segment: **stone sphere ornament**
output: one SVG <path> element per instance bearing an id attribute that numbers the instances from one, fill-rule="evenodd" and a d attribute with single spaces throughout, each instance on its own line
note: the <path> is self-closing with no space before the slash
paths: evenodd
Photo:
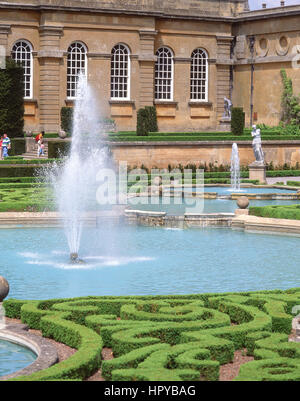
<path id="1" fill-rule="evenodd" d="M 238 198 L 237 203 L 238 207 L 241 209 L 246 209 L 249 205 L 249 200 L 246 196 L 242 196 Z"/>
<path id="2" fill-rule="evenodd" d="M 62 129 L 59 133 L 59 137 L 62 139 L 65 139 L 67 137 L 67 133 L 64 131 Z"/>
<path id="3" fill-rule="evenodd" d="M 0 302 L 2 302 L 7 296 L 9 292 L 9 285 L 6 279 L 2 276 L 0 276 Z"/>

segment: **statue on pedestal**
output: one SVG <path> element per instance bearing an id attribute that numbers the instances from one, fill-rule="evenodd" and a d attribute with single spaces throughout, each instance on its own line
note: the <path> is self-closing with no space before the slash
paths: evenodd
<path id="1" fill-rule="evenodd" d="M 252 127 L 253 129 L 251 133 L 251 134 L 253 138 L 252 145 L 254 153 L 255 158 L 255 162 L 253 163 L 257 164 L 264 165 L 264 154 L 262 148 L 261 134 L 260 129 L 257 129 L 255 124 Z"/>
<path id="2" fill-rule="evenodd" d="M 223 118 L 227 118 L 231 119 L 231 112 L 232 104 L 231 100 L 225 97 L 224 98 L 224 111 Z"/>

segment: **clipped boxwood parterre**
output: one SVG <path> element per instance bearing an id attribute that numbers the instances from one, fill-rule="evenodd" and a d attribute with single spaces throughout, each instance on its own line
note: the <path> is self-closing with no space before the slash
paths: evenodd
<path id="1" fill-rule="evenodd" d="M 293 317 L 291 310 L 293 306 L 300 304 L 300 287 L 285 291 L 277 290 L 242 293 L 175 295 L 166 296 L 92 297 L 38 301 L 24 301 L 11 299 L 4 302 L 7 317 L 19 318 L 31 328 L 42 330 L 43 336 L 57 340 L 78 350 L 70 358 L 47 369 L 26 377 L 20 377 L 15 380 L 82 380 L 92 375 L 100 367 L 103 375 L 107 380 L 141 380 L 145 381 L 204 380 L 214 381 L 219 379 L 220 366 L 233 360 L 235 350 L 247 348 L 247 354 L 253 356 L 255 360 L 242 365 L 236 380 L 300 380 L 300 344 L 287 341 Z M 112 347 L 115 359 L 101 361 L 101 351 L 103 347 Z"/>

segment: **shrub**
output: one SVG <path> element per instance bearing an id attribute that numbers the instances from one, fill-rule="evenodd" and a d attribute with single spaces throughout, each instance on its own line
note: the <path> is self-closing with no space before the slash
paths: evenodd
<path id="1" fill-rule="evenodd" d="M 20 155 L 26 152 L 26 143 L 24 138 L 18 138 L 16 139 L 12 139 L 11 142 L 11 148 L 9 152 L 9 155 L 12 156 Z"/>
<path id="2" fill-rule="evenodd" d="M 147 136 L 149 131 L 148 128 L 148 112 L 145 110 L 147 109 L 139 109 L 137 113 L 137 136 Z"/>
<path id="3" fill-rule="evenodd" d="M 8 58 L 6 64 L 6 69 L 0 69 L 0 134 L 7 133 L 10 138 L 24 137 L 23 131 L 24 125 L 24 97 L 23 68 L 15 63 L 12 59 Z"/>
<path id="4" fill-rule="evenodd" d="M 72 132 L 73 114 L 73 108 L 71 107 L 62 107 L 61 110 L 61 127 L 65 132 L 70 133 Z"/>
<path id="5" fill-rule="evenodd" d="M 238 107 L 234 107 L 232 108 L 231 125 L 231 131 L 233 135 L 243 135 L 245 124 L 245 113 L 243 112 L 243 108 Z"/>
<path id="6" fill-rule="evenodd" d="M 59 158 L 67 154 L 68 154 L 69 151 L 71 146 L 71 142 L 67 141 L 48 141 L 48 157 L 51 158 L 56 159 L 54 158 Z"/>
<path id="7" fill-rule="evenodd" d="M 157 116 L 156 107 L 154 106 L 146 106 L 145 108 L 147 115 L 147 131 L 150 132 L 158 132 Z"/>

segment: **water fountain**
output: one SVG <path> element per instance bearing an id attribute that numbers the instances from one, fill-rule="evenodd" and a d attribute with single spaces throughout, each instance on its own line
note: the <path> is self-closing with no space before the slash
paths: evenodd
<path id="1" fill-rule="evenodd" d="M 63 219 L 65 231 L 68 242 L 70 254 L 70 259 L 72 263 L 83 263 L 78 257 L 84 219 L 87 217 L 88 212 L 95 211 L 96 199 L 95 193 L 96 183 L 96 175 L 99 170 L 105 166 L 107 158 L 107 153 L 101 140 L 101 127 L 99 123 L 99 115 L 96 98 L 84 75 L 80 75 L 78 80 L 77 93 L 77 98 L 75 103 L 72 134 L 72 141 L 70 153 L 65 159 L 62 165 L 58 164 L 51 169 L 50 177 L 54 187 L 59 212 Z"/>
<path id="2" fill-rule="evenodd" d="M 232 147 L 231 164 L 231 189 L 233 189 L 239 191 L 240 189 L 240 164 L 238 147 L 236 143 L 233 143 Z"/>

